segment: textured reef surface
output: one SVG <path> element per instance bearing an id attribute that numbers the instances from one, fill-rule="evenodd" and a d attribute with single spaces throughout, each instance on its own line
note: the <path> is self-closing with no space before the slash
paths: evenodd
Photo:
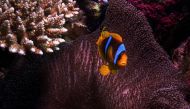
<path id="1" fill-rule="evenodd" d="M 107 27 L 109 31 L 115 32 L 123 36 L 123 39 L 126 46 L 128 57 L 128 66 L 124 69 L 120 70 L 117 74 L 104 77 L 99 74 L 98 69 L 102 64 L 102 60 L 98 55 L 97 47 L 95 43 L 99 36 L 100 32 L 99 28 L 92 33 L 81 36 L 71 43 L 64 44 L 60 47 L 60 51 L 53 54 L 46 54 L 42 56 L 39 56 L 31 54 L 25 56 L 21 56 L 16 54 L 12 54 L 6 51 L 0 50 L 0 108 L 3 109 L 60 109 L 190 109 L 188 83 L 185 81 L 183 72 L 179 70 L 179 67 L 187 64 L 182 64 L 185 57 L 189 55 L 189 40 L 183 42 L 179 47 L 180 50 L 175 50 L 176 55 L 180 55 L 181 58 L 173 58 L 175 64 L 173 64 L 170 57 L 164 49 L 163 45 L 156 42 L 155 33 L 152 29 L 143 12 L 125 0 L 109 0 L 109 4 L 102 25 Z"/>
<path id="2" fill-rule="evenodd" d="M 21 55 L 24 55 L 29 51 L 35 54 L 39 54 L 42 55 L 44 51 L 50 53 L 55 51 L 53 50 L 59 50 L 58 44 L 65 42 L 63 36 L 70 36 L 67 34 L 72 32 L 71 31 L 77 28 L 81 27 L 85 27 L 84 18 L 82 11 L 81 9 L 76 6 L 76 1 L 70 0 L 63 0 L 65 1 L 59 0 L 38 0 L 40 1 L 32 0 L 17 0 L 19 1 L 11 0 L 1 0 L 0 3 L 0 48 L 8 48 L 10 53 L 17 53 Z"/>

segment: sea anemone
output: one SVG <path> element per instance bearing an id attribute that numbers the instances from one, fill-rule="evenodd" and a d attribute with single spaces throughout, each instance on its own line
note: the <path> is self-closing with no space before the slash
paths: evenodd
<path id="1" fill-rule="evenodd" d="M 39 54 L 41 55 L 45 52 L 46 52 L 50 53 L 55 51 L 53 50 L 59 50 L 58 44 L 59 45 L 65 41 L 63 37 L 68 31 L 68 28 L 74 28 L 74 26 L 83 27 L 85 28 L 85 24 L 83 24 L 84 19 L 81 18 L 82 14 L 83 14 L 81 10 L 76 6 L 76 1 L 70 0 L 1 0 L 0 3 L 0 47 L 3 48 L 8 48 L 11 53 L 17 53 L 23 55 L 24 55 L 29 51 L 35 54 Z M 69 23 L 70 27 L 66 27 Z"/>
<path id="2" fill-rule="evenodd" d="M 189 38 L 183 42 L 179 47 L 174 50 L 174 53 L 172 59 L 173 62 L 175 67 L 179 70 L 180 70 L 184 73 L 186 73 L 190 72 L 190 38 Z"/>

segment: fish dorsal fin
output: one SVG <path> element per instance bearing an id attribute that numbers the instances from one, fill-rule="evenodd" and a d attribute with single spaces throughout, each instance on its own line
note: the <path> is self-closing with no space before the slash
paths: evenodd
<path id="1" fill-rule="evenodd" d="M 120 44 L 116 52 L 114 59 L 114 65 L 116 65 L 119 55 L 123 52 L 126 51 L 125 45 L 124 44 Z"/>
<path id="2" fill-rule="evenodd" d="M 97 42 L 95 43 L 98 45 L 100 45 L 102 42 L 104 40 L 110 36 L 110 33 L 107 31 L 102 31 L 100 36 L 99 37 Z"/>
<path id="3" fill-rule="evenodd" d="M 119 34 L 115 33 L 110 33 L 110 34 L 113 38 L 115 40 L 120 43 L 122 43 L 122 41 L 123 43 L 122 38 Z"/>

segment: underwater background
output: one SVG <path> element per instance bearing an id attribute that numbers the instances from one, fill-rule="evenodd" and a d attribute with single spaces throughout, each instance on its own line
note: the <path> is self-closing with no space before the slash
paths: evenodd
<path id="1" fill-rule="evenodd" d="M 190 38 L 190 0 L 75 0 L 1 0 L 0 3 L 0 109 L 190 109 Z M 122 37 L 128 59 L 126 67 L 118 70 L 116 74 L 111 74 L 107 76 L 102 76 L 99 71 L 99 67 L 104 64 L 104 61 L 99 55 L 96 43 L 102 31 L 102 27 L 106 27 L 109 32 L 117 33 Z"/>

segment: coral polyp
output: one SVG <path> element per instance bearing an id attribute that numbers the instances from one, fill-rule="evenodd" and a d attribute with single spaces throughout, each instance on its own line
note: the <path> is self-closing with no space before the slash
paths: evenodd
<path id="1" fill-rule="evenodd" d="M 72 24 L 77 24 L 80 22 L 78 17 L 82 16 L 81 15 L 81 10 L 77 7 L 76 2 L 77 1 L 69 0 L 1 0 L 0 3 L 0 47 L 3 48 L 8 48 L 10 52 L 19 54 L 24 55 L 29 51 L 35 54 L 39 54 L 41 55 L 45 52 L 54 52 L 54 50 L 59 50 L 58 44 L 59 45 L 66 41 L 61 37 L 68 32 L 68 28 L 64 26 L 69 23 Z"/>

